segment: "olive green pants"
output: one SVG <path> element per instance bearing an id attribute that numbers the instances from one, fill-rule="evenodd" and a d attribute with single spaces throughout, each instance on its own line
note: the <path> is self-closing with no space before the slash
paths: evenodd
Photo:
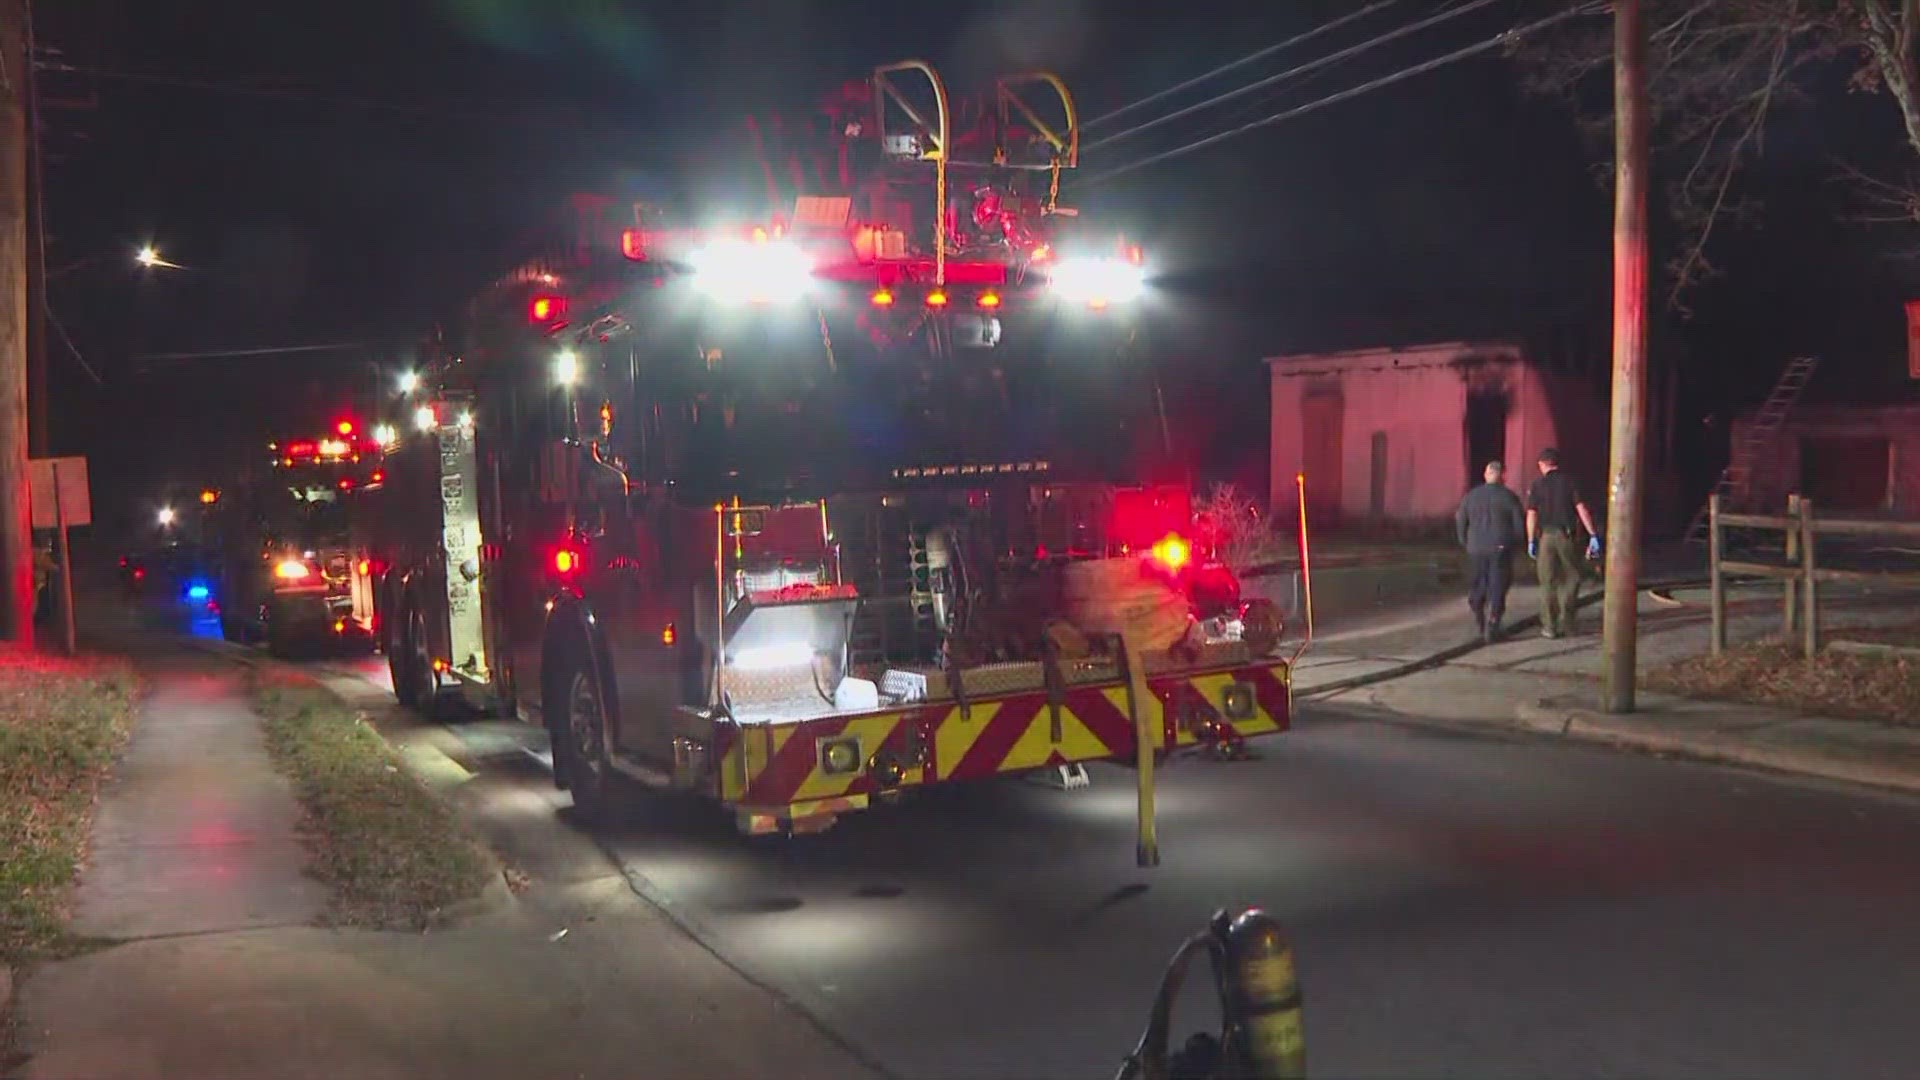
<path id="1" fill-rule="evenodd" d="M 1573 628 L 1576 596 L 1583 573 L 1580 550 L 1574 537 L 1565 533 L 1548 530 L 1541 535 L 1538 546 L 1537 570 L 1541 593 L 1541 622 L 1543 631 L 1556 635 L 1570 634 Z"/>

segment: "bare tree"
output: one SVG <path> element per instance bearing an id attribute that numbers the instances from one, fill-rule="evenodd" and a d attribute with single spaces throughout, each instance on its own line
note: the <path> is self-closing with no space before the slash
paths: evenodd
<path id="1" fill-rule="evenodd" d="M 1281 537 L 1270 518 L 1263 514 L 1255 501 L 1237 486 L 1230 483 L 1215 483 L 1195 508 L 1197 539 L 1237 575 L 1244 576 L 1260 564 L 1272 560 L 1282 548 Z"/>
<path id="2" fill-rule="evenodd" d="M 1655 121 L 1656 159 L 1666 203 L 1683 236 L 1678 250 L 1668 262 L 1668 301 L 1677 308 L 1685 291 L 1716 272 L 1708 254 L 1716 227 L 1753 214 L 1758 205 L 1741 195 L 1737 180 L 1742 170 L 1764 152 L 1768 121 L 1780 108 L 1810 104 L 1827 86 L 1821 79 L 1838 63 L 1852 64 L 1850 89 L 1890 99 L 1909 167 L 1891 177 L 1875 177 L 1853 163 L 1837 162 L 1835 172 L 1849 183 L 1861 223 L 1920 225 L 1920 67 L 1916 67 L 1916 34 L 1920 32 L 1920 0 L 1649 0 L 1649 87 Z M 1564 98 L 1581 110 L 1583 126 L 1599 136 L 1611 131 L 1611 109 L 1591 107 L 1608 99 L 1598 91 L 1610 73 L 1610 33 L 1605 26 L 1578 25 L 1517 46 L 1529 90 Z"/>

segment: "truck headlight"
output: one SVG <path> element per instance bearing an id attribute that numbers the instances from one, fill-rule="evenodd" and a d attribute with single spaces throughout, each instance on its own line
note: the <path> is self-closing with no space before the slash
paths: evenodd
<path id="1" fill-rule="evenodd" d="M 292 559 L 280 561 L 274 568 L 275 577 L 279 580 L 286 582 L 298 582 L 306 580 L 313 572 L 311 567 L 303 561 Z"/>
<path id="2" fill-rule="evenodd" d="M 833 740 L 823 740 L 819 745 L 819 754 L 822 771 L 829 775 L 843 775 L 858 772 L 862 765 L 860 740 L 856 737 Z"/>
<path id="3" fill-rule="evenodd" d="M 1052 289 L 1065 300 L 1097 308 L 1127 303 L 1139 297 L 1144 290 L 1145 278 L 1141 268 L 1123 260 L 1110 258 L 1065 259 L 1052 268 L 1050 276 Z"/>
<path id="4" fill-rule="evenodd" d="M 692 255 L 694 287 L 708 298 L 730 303 L 781 303 L 797 299 L 805 293 L 810 282 L 812 267 L 805 253 L 789 242 L 781 241 L 754 243 L 722 239 Z"/>

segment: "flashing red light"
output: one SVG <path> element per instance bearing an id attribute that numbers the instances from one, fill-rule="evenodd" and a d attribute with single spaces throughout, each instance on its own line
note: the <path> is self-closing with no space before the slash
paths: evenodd
<path id="1" fill-rule="evenodd" d="M 623 257 L 631 261 L 642 261 L 646 260 L 645 237 L 644 232 L 639 229 L 625 229 L 621 235 L 621 250 Z"/>
<path id="2" fill-rule="evenodd" d="M 551 295 L 540 295 L 532 298 L 529 304 L 529 317 L 531 322 L 543 324 L 558 322 L 565 317 L 567 306 L 567 298 Z"/>
<path id="3" fill-rule="evenodd" d="M 374 471 L 370 477 L 370 483 L 377 485 L 383 483 L 385 474 L 381 471 Z"/>
<path id="4" fill-rule="evenodd" d="M 870 297 L 871 305 L 878 307 L 888 307 L 894 304 L 895 298 L 893 292 L 883 288 L 874 292 Z"/>
<path id="5" fill-rule="evenodd" d="M 1191 561 L 1192 552 L 1190 542 L 1176 534 L 1170 534 L 1153 545 L 1151 552 L 1154 559 L 1170 570 L 1179 571 Z"/>
<path id="6" fill-rule="evenodd" d="M 143 580 L 146 575 L 146 572 L 144 568 L 137 567 L 133 570 L 132 575 L 135 580 Z"/>
<path id="7" fill-rule="evenodd" d="M 926 295 L 925 302 L 928 307 L 939 308 L 946 306 L 949 301 L 947 294 L 941 290 L 937 289 Z"/>
<path id="8" fill-rule="evenodd" d="M 342 436 L 351 436 L 355 430 L 355 425 L 349 420 L 341 420 L 336 425 L 335 431 Z"/>
<path id="9" fill-rule="evenodd" d="M 351 490 L 354 486 L 354 482 L 349 478 L 342 478 L 338 483 L 338 487 L 342 490 Z"/>
<path id="10" fill-rule="evenodd" d="M 319 449 L 316 441 L 297 441 L 289 444 L 286 449 L 288 458 L 314 457 L 318 455 Z"/>
<path id="11" fill-rule="evenodd" d="M 980 295 L 977 300 L 977 305 L 983 309 L 996 309 L 1002 304 L 1001 296 L 993 292 L 987 292 Z"/>
<path id="12" fill-rule="evenodd" d="M 563 547 L 554 552 L 553 563 L 555 571 L 563 576 L 571 575 L 577 572 L 583 564 L 582 555 L 577 551 L 570 548 Z"/>

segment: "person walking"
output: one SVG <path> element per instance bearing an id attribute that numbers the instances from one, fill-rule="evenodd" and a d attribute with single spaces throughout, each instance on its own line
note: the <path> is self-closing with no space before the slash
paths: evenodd
<path id="1" fill-rule="evenodd" d="M 1474 616 L 1476 628 L 1483 641 L 1491 643 L 1499 638 L 1510 583 L 1513 553 L 1526 535 L 1521 499 L 1504 484 L 1504 463 L 1495 459 L 1484 466 L 1484 483 L 1470 489 L 1460 502 L 1455 514 L 1456 533 L 1469 558 L 1472 572 L 1467 603 Z"/>
<path id="2" fill-rule="evenodd" d="M 1573 633 L 1575 618 L 1574 606 L 1583 569 L 1575 539 L 1575 527 L 1584 528 L 1587 535 L 1586 558 L 1598 558 L 1601 544 L 1589 509 L 1572 477 L 1561 471 L 1558 451 L 1552 447 L 1540 451 L 1537 463 L 1541 475 L 1531 486 L 1526 506 L 1526 530 L 1529 556 L 1535 560 L 1541 592 L 1541 634 L 1550 639 Z"/>

